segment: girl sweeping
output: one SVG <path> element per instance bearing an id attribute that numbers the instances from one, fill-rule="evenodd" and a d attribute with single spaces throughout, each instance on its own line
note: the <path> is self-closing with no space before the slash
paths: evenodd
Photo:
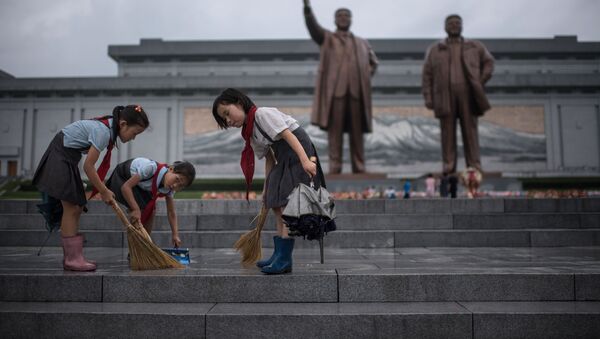
<path id="1" fill-rule="evenodd" d="M 256 262 L 264 274 L 278 274 L 292 272 L 292 253 L 295 239 L 288 237 L 288 229 L 283 225 L 282 212 L 287 202 L 287 198 L 293 189 L 300 183 L 309 184 L 312 177 L 316 187 L 324 186 L 324 179 L 320 164 L 314 162 L 309 159 L 316 155 L 316 151 L 307 133 L 301 128 L 296 120 L 274 108 L 266 107 L 257 108 L 249 98 L 238 90 L 230 88 L 224 91 L 214 100 L 212 111 L 213 115 L 220 128 L 225 129 L 231 127 L 242 128 L 241 134 L 245 142 L 245 147 L 242 153 L 241 165 L 247 184 L 247 198 L 254 171 L 254 153 L 261 159 L 265 157 L 266 161 L 265 170 L 266 178 L 263 190 L 263 200 L 267 208 L 271 208 L 276 216 L 277 234 L 274 238 L 274 253 L 269 259 Z"/>
<path id="2" fill-rule="evenodd" d="M 143 157 L 139 157 L 118 164 L 105 185 L 115 193 L 116 200 L 129 208 L 130 219 L 133 225 L 139 220 L 150 235 L 154 223 L 155 209 L 155 203 L 158 197 L 165 197 L 166 201 L 168 219 L 172 233 L 172 243 L 174 247 L 179 247 L 181 243 L 178 233 L 178 226 L 174 200 L 174 194 L 190 185 L 195 178 L 195 169 L 191 163 L 178 161 L 171 165 L 163 164 Z"/>
<path id="3" fill-rule="evenodd" d="M 111 151 L 117 142 L 117 137 L 124 143 L 131 141 L 149 126 L 149 120 L 143 108 L 137 104 L 124 107 L 119 105 L 113 109 L 112 115 L 86 120 L 77 121 L 66 126 L 54 137 L 40 161 L 33 179 L 33 184 L 42 192 L 53 198 L 61 201 L 63 212 L 61 222 L 61 238 L 64 257 L 63 264 L 64 270 L 83 271 L 92 271 L 96 269 L 96 264 L 86 260 L 83 256 L 83 235 L 78 233 L 80 216 L 87 202 L 78 164 L 83 154 L 87 154 L 83 168 L 89 180 L 94 187 L 94 193 L 99 192 L 104 202 L 109 203 L 113 198 L 114 194 L 104 185 L 103 180 L 110 166 Z M 105 148 L 107 151 L 98 170 L 94 166 L 98 159 L 100 154 Z"/>

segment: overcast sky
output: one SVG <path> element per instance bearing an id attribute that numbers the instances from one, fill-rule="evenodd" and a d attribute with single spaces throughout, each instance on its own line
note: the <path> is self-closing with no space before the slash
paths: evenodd
<path id="1" fill-rule="evenodd" d="M 17 77 L 116 76 L 116 64 L 107 54 L 108 45 L 137 44 L 141 38 L 161 38 L 165 40 L 264 39 L 309 39 L 302 15 L 302 0 L 41 0 L 0 0 L 0 69 Z M 312 0 L 312 6 L 321 25 L 334 30 L 333 13 L 336 8 L 347 7 L 353 11 L 353 24 L 351 29 L 355 34 L 367 38 L 439 38 L 444 36 L 443 21 L 446 15 L 455 12 L 463 16 L 464 36 L 476 38 L 550 38 L 556 35 L 577 35 L 580 41 L 600 41 L 600 0 L 418 0 L 414 1 L 392 0 Z"/>

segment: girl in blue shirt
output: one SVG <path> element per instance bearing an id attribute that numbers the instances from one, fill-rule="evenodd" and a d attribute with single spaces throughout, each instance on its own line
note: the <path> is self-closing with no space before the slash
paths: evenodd
<path id="1" fill-rule="evenodd" d="M 134 224 L 140 221 L 148 233 L 152 232 L 155 214 L 155 203 L 158 197 L 166 197 L 167 214 L 172 233 L 172 243 L 174 247 L 179 247 L 181 243 L 178 232 L 178 225 L 174 199 L 174 193 L 190 186 L 195 178 L 195 168 L 191 163 L 183 161 L 177 161 L 171 165 L 164 164 L 142 157 L 138 157 L 124 162 L 117 165 L 111 176 L 106 183 L 107 187 L 115 193 L 116 200 L 129 208 L 130 221 Z"/>
<path id="2" fill-rule="evenodd" d="M 63 265 L 64 270 L 85 271 L 92 271 L 96 269 L 96 263 L 85 260 L 82 252 L 84 237 L 78 233 L 80 216 L 87 202 L 85 192 L 78 165 L 82 155 L 87 153 L 83 168 L 89 180 L 104 202 L 109 203 L 115 195 L 102 183 L 110 165 L 110 158 L 112 147 L 117 145 L 117 138 L 124 143 L 131 141 L 149 126 L 149 119 L 140 105 L 116 106 L 111 115 L 93 119 L 76 121 L 62 129 L 53 139 L 41 159 L 34 176 L 33 183 L 40 192 L 46 193 L 49 197 L 60 200 L 63 210 L 61 222 L 61 238 L 64 256 Z M 98 170 L 94 167 L 100 154 L 104 149 L 108 150 Z"/>

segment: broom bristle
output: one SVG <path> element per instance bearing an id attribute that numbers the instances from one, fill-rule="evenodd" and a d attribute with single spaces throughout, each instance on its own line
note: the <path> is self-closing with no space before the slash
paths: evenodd
<path id="1" fill-rule="evenodd" d="M 129 252 L 130 254 L 130 267 L 134 270 L 144 270 L 170 268 L 185 268 L 183 265 L 155 245 L 147 232 L 139 220 L 134 227 L 129 221 L 115 199 L 111 199 L 110 204 L 118 217 L 122 222 L 127 234 Z"/>
<path id="2" fill-rule="evenodd" d="M 234 247 L 241 253 L 242 257 L 241 261 L 242 265 L 247 266 L 253 265 L 256 261 L 260 260 L 262 254 L 261 251 L 262 246 L 261 242 L 260 233 L 255 228 L 240 237 L 240 239 L 235 243 Z"/>
<path id="3" fill-rule="evenodd" d="M 134 270 L 147 270 L 169 268 L 183 268 L 186 267 L 166 253 L 153 243 L 145 229 L 143 227 L 139 228 L 129 225 L 127 228 L 127 237 L 130 255 L 130 267 Z"/>
<path id="4" fill-rule="evenodd" d="M 255 228 L 241 236 L 234 245 L 234 248 L 241 253 L 242 257 L 241 262 L 243 266 L 250 266 L 257 262 L 261 258 L 262 254 L 261 232 L 268 214 L 268 209 L 263 205 L 259 214 L 256 218 L 257 220 L 257 224 Z"/>

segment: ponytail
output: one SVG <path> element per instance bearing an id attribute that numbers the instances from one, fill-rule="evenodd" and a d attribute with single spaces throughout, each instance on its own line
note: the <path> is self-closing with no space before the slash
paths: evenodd
<path id="1" fill-rule="evenodd" d="M 143 108 L 139 105 L 128 105 L 126 106 L 116 106 L 113 110 L 113 116 L 112 114 L 113 122 L 114 141 L 116 145 L 117 136 L 119 135 L 120 123 L 121 120 L 125 121 L 129 126 L 137 125 L 145 129 L 149 127 L 149 120 L 146 113 Z"/>
<path id="2" fill-rule="evenodd" d="M 113 123 L 112 127 L 113 137 L 113 143 L 116 145 L 118 134 L 119 136 L 119 121 L 121 114 L 121 113 L 125 107 L 123 106 L 115 106 L 113 110 L 112 115 Z"/>
<path id="3" fill-rule="evenodd" d="M 120 121 L 123 120 L 129 125 L 138 125 L 146 129 L 149 125 L 149 120 L 146 113 L 140 105 L 129 105 L 127 106 L 115 106 L 113 110 L 112 115 L 106 115 L 101 117 L 93 118 L 95 120 L 102 120 L 113 119 L 112 131 L 113 133 L 112 141 L 114 145 L 118 148 L 117 141 L 119 135 L 120 125 Z"/>

